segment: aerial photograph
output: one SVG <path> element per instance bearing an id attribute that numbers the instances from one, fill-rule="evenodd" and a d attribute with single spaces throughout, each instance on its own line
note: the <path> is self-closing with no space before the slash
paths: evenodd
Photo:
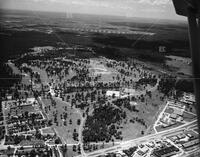
<path id="1" fill-rule="evenodd" d="M 188 25 L 192 20 L 179 14 L 179 0 L 37 0 L 0 0 L 0 142 L 0 157 L 196 157 L 200 157 L 198 118 L 195 84 L 193 62 L 191 53 L 192 37 L 196 35 Z M 185 5 L 189 5 L 190 0 L 183 0 Z M 200 17 L 196 22 L 200 25 Z"/>

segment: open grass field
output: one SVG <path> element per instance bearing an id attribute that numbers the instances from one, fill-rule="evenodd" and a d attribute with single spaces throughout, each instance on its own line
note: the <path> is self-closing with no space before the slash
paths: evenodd
<path id="1" fill-rule="evenodd" d="M 49 81 L 48 77 L 45 71 L 39 68 L 35 67 L 31 67 L 34 72 L 38 72 L 40 75 L 41 81 L 44 83 L 50 82 Z"/>
<path id="2" fill-rule="evenodd" d="M 55 130 L 57 134 L 61 137 L 61 140 L 65 143 L 76 143 L 78 142 L 73 140 L 73 133 L 75 128 L 78 133 L 79 125 L 77 125 L 77 120 L 82 118 L 80 116 L 80 115 L 75 109 L 71 108 L 70 104 L 67 103 L 62 101 L 62 100 L 58 98 L 54 98 L 56 102 L 56 108 L 52 107 L 49 99 L 44 99 L 42 100 L 47 107 L 50 106 L 50 110 L 47 113 L 48 118 L 52 120 L 53 122 L 53 126 L 52 126 Z M 58 123 L 54 123 L 54 114 L 52 113 L 57 113 L 56 117 Z M 64 118 L 64 114 L 68 115 L 67 116 L 66 121 Z M 61 115 L 63 116 L 61 119 Z"/>
<path id="3" fill-rule="evenodd" d="M 166 56 L 169 58 L 166 62 L 166 65 L 170 66 L 172 69 L 172 66 L 175 70 L 175 72 L 185 75 L 193 76 L 192 75 L 192 70 L 191 59 L 189 58 L 174 56 Z"/>
<path id="4" fill-rule="evenodd" d="M 67 151 L 66 154 L 63 154 L 63 157 L 71 157 L 71 156 L 76 156 L 81 154 L 78 153 L 77 149 L 76 149 L 76 151 L 73 151 L 73 146 L 67 146 Z M 61 150 L 60 148 L 59 149 Z M 76 148 L 78 148 L 76 147 Z M 62 152 L 62 151 L 61 152 Z"/>
<path id="5" fill-rule="evenodd" d="M 137 101 L 138 105 L 136 105 L 136 109 L 140 110 L 138 111 L 140 112 L 132 112 L 125 108 L 124 111 L 126 112 L 127 116 L 127 122 L 122 124 L 122 128 L 120 130 L 122 131 L 123 139 L 124 140 L 128 140 L 139 137 L 143 136 L 146 134 L 152 133 L 153 131 L 152 127 L 156 120 L 164 105 L 165 105 L 165 101 L 161 101 L 159 97 L 163 95 L 157 91 L 153 91 L 155 92 L 152 92 L 152 96 L 150 99 L 149 96 L 145 96 L 145 102 Z M 136 117 L 140 118 L 138 119 L 143 119 L 146 125 L 147 126 L 145 126 L 141 124 L 136 121 L 134 123 L 130 121 L 132 119 Z"/>
<path id="6" fill-rule="evenodd" d="M 158 132 L 159 132 L 167 130 L 180 126 L 184 124 L 185 123 L 178 122 L 176 123 L 175 124 L 168 127 L 163 128 L 162 126 L 156 126 L 157 133 Z"/>
<path id="7" fill-rule="evenodd" d="M 134 123 L 132 123 L 128 121 L 126 124 L 122 124 L 122 128 L 123 126 L 122 130 L 121 128 L 122 132 L 123 140 L 128 140 L 136 138 L 142 136 L 141 131 L 145 131 L 146 129 L 144 126 L 136 122 Z"/>
<path id="8" fill-rule="evenodd" d="M 100 60 L 96 59 L 90 59 L 90 73 L 91 77 L 93 74 L 94 76 L 99 75 L 100 75 L 101 73 L 102 77 L 101 79 L 105 82 L 113 81 L 113 79 L 111 78 L 116 77 L 117 72 L 113 69 L 106 67 Z"/>
<path id="9" fill-rule="evenodd" d="M 168 106 L 165 110 L 166 113 L 172 114 L 174 111 L 174 109 Z"/>
<path id="10" fill-rule="evenodd" d="M 198 117 L 194 114 L 192 114 L 188 112 L 183 112 L 183 117 L 184 121 L 189 122 L 190 122 L 196 119 Z"/>
<path id="11" fill-rule="evenodd" d="M 41 129 L 43 135 L 44 134 L 55 134 L 55 132 L 50 126 L 49 128 L 45 128 Z"/>

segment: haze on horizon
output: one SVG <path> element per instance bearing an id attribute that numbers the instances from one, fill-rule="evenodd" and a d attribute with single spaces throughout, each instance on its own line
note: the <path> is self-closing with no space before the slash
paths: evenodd
<path id="1" fill-rule="evenodd" d="M 172 0 L 0 0 L 0 8 L 3 9 L 29 10 L 34 11 L 64 12 L 71 13 L 87 14 L 108 15 L 120 16 L 131 17 L 155 18 L 162 19 L 181 20 L 185 21 L 187 19 L 186 18 L 176 15 L 172 2 Z"/>

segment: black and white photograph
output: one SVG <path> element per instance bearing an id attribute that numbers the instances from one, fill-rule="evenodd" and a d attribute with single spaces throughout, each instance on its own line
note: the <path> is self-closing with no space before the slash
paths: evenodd
<path id="1" fill-rule="evenodd" d="M 200 46 L 200 0 L 0 0 L 0 157 L 200 157 L 200 152 Z"/>

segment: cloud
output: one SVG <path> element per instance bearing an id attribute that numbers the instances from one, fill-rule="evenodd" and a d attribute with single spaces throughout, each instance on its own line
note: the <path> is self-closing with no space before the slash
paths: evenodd
<path id="1" fill-rule="evenodd" d="M 132 17 L 145 17 L 172 18 L 176 18 L 177 14 L 176 16 L 171 0 L 0 0 L 0 8 L 6 8 L 24 10 L 32 10 L 51 11 L 66 12 L 66 10 L 75 13 L 80 13 L 107 15 L 116 15 Z"/>
<path id="2" fill-rule="evenodd" d="M 170 4 L 171 1 L 169 0 L 139 0 L 138 3 L 143 4 L 156 5 L 163 5 Z"/>

